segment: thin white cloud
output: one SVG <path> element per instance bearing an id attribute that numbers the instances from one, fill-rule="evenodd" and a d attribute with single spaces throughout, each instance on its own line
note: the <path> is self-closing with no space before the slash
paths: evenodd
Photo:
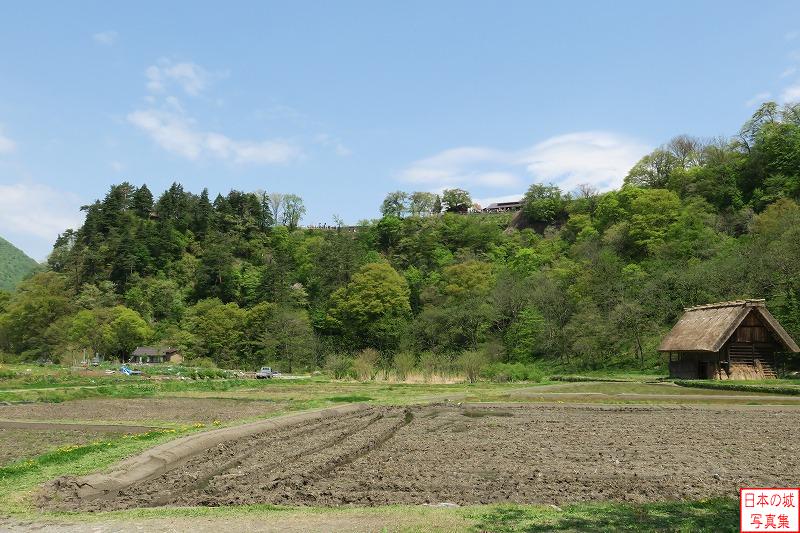
<path id="1" fill-rule="evenodd" d="M 99 32 L 92 35 L 92 39 L 97 43 L 106 46 L 111 46 L 117 42 L 118 36 L 118 32 L 111 30 L 107 30 L 105 31 Z"/>
<path id="2" fill-rule="evenodd" d="M 792 41 L 796 39 L 800 36 L 800 30 L 793 30 L 788 32 L 784 35 L 784 39 L 787 41 Z"/>
<path id="3" fill-rule="evenodd" d="M 781 94 L 781 98 L 782 102 L 787 103 L 796 103 L 800 102 L 800 81 L 785 88 Z"/>
<path id="4" fill-rule="evenodd" d="M 9 137 L 4 134 L 2 126 L 0 126 L 0 154 L 7 154 L 11 153 L 15 151 L 17 146 L 15 141 L 14 141 Z"/>
<path id="5" fill-rule="evenodd" d="M 211 158 L 243 164 L 281 164 L 300 158 L 302 154 L 300 149 L 292 143 L 281 139 L 252 140 L 236 139 L 221 133 L 205 130 L 198 126 L 197 121 L 189 115 L 181 101 L 172 92 L 177 87 L 190 96 L 198 96 L 207 89 L 211 79 L 220 74 L 212 74 L 202 67 L 192 62 L 176 62 L 163 58 L 145 70 L 147 94 L 145 98 L 148 108 L 135 110 L 127 115 L 128 122 L 144 132 L 163 149 L 192 161 L 204 158 Z"/>
<path id="6" fill-rule="evenodd" d="M 461 147 L 443 151 L 433 156 L 417 161 L 400 174 L 400 180 L 423 185 L 436 189 L 458 186 L 472 186 L 507 187 L 518 186 L 522 183 L 518 175 L 521 169 L 514 153 L 485 147 Z"/>
<path id="7" fill-rule="evenodd" d="M 160 58 L 156 65 L 149 66 L 144 72 L 147 79 L 147 89 L 153 93 L 164 93 L 170 84 L 175 84 L 181 87 L 184 92 L 192 96 L 197 96 L 206 89 L 214 76 L 202 67 L 192 62 L 181 62 L 175 63 L 166 58 Z"/>
<path id="8" fill-rule="evenodd" d="M 183 115 L 166 111 L 149 109 L 134 111 L 128 115 L 128 121 L 146 133 L 160 146 L 166 150 L 191 160 L 197 160 L 203 156 L 240 163 L 267 164 L 286 163 L 301 156 L 300 150 L 291 143 L 280 140 L 266 140 L 260 141 L 236 140 L 220 133 L 203 131 L 196 127 L 195 121 Z"/>
<path id="9" fill-rule="evenodd" d="M 345 157 L 351 155 L 352 151 L 338 139 L 328 134 L 318 134 L 314 140 L 321 146 L 332 149 L 338 156 Z"/>
<path id="10" fill-rule="evenodd" d="M 584 182 L 601 189 L 607 189 L 619 186 L 630 168 L 652 148 L 642 142 L 613 133 L 598 131 L 587 131 L 556 136 L 525 149 L 513 151 L 482 147 L 464 147 L 447 150 L 416 162 L 402 172 L 399 177 L 402 181 L 423 184 L 434 190 L 453 186 L 518 189 L 530 182 L 555 183 L 565 190 L 571 190 Z"/>
<path id="11" fill-rule="evenodd" d="M 21 182 L 7 185 L 0 185 L 0 234 L 13 237 L 20 247 L 37 259 L 44 259 L 58 235 L 68 228 L 78 228 L 82 222 L 82 215 L 80 211 L 81 201 L 76 195 L 65 191 L 58 190 L 43 184 Z"/>
<path id="12" fill-rule="evenodd" d="M 756 94 L 745 102 L 745 107 L 753 107 L 762 103 L 769 100 L 772 96 L 770 92 L 761 92 Z"/>
<path id="13" fill-rule="evenodd" d="M 793 66 L 787 68 L 781 73 L 779 77 L 782 79 L 789 77 L 793 75 L 797 72 L 797 68 Z"/>
<path id="14" fill-rule="evenodd" d="M 594 131 L 567 134 L 554 137 L 536 145 L 524 155 L 530 175 L 540 182 L 552 182 L 558 184 L 565 190 L 572 190 L 580 184 L 587 183 L 603 190 L 621 186 L 624 177 L 630 169 L 640 158 L 651 150 L 649 146 L 640 141 L 608 132 Z"/>

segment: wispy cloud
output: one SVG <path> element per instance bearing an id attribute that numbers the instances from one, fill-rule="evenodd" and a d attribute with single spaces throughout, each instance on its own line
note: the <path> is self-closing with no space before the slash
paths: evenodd
<path id="1" fill-rule="evenodd" d="M 236 140 L 222 134 L 198 129 L 194 120 L 181 114 L 153 109 L 134 111 L 128 115 L 128 121 L 146 133 L 160 146 L 166 150 L 191 160 L 196 160 L 204 156 L 241 163 L 264 164 L 286 163 L 301 156 L 299 148 L 284 140 L 266 140 L 260 141 Z"/>
<path id="2" fill-rule="evenodd" d="M 339 139 L 328 134 L 320 134 L 315 137 L 315 142 L 322 146 L 333 150 L 338 155 L 344 157 L 351 155 L 352 151 Z"/>
<path id="3" fill-rule="evenodd" d="M 118 38 L 118 32 L 111 30 L 107 30 L 105 31 L 99 32 L 92 35 L 92 39 L 98 44 L 106 46 L 111 46 L 115 44 Z"/>
<path id="4" fill-rule="evenodd" d="M 291 142 L 281 139 L 250 140 L 246 139 L 237 139 L 219 132 L 204 130 L 186 110 L 183 104 L 171 91 L 176 88 L 191 96 L 198 96 L 208 88 L 211 79 L 217 75 L 192 62 L 175 62 L 161 58 L 158 63 L 147 68 L 145 72 L 148 105 L 146 109 L 135 110 L 127 115 L 128 122 L 147 134 L 154 142 L 167 151 L 193 161 L 203 158 L 210 158 L 244 164 L 277 164 L 286 163 L 301 157 L 302 151 Z"/>
<path id="5" fill-rule="evenodd" d="M 207 88 L 212 78 L 219 75 L 213 75 L 202 67 L 192 62 L 181 62 L 175 63 L 171 60 L 166 58 L 160 58 L 156 64 L 148 67 L 145 72 L 147 80 L 147 89 L 154 93 L 164 93 L 168 88 L 170 84 L 175 84 L 182 88 L 185 93 L 192 96 L 197 96 Z"/>
<path id="6" fill-rule="evenodd" d="M 786 68 L 779 76 L 781 79 L 789 77 L 793 75 L 797 72 L 797 68 L 793 66 Z"/>
<path id="7" fill-rule="evenodd" d="M 8 185 L 0 185 L 0 234 L 13 238 L 28 253 L 40 260 L 44 258 L 58 235 L 68 228 L 77 228 L 81 223 L 83 218 L 80 210 L 81 200 L 75 195 L 43 184 L 22 182 Z"/>
<path id="8" fill-rule="evenodd" d="M 784 39 L 787 41 L 793 41 L 800 37 L 800 30 L 793 30 L 788 32 L 784 35 Z"/>
<path id="9" fill-rule="evenodd" d="M 789 103 L 789 102 L 794 103 L 800 102 L 800 80 L 798 82 L 785 88 L 781 94 L 781 98 L 782 102 Z"/>
<path id="10" fill-rule="evenodd" d="M 649 146 L 642 142 L 609 132 L 587 131 L 556 136 L 521 150 L 503 150 L 486 147 L 463 147 L 446 150 L 435 155 L 415 162 L 402 172 L 399 177 L 403 181 L 422 184 L 433 190 L 454 186 L 517 189 L 530 182 L 552 182 L 569 191 L 584 182 L 604 190 L 620 185 L 624 177 L 635 162 L 650 150 Z"/>
<path id="11" fill-rule="evenodd" d="M 745 107 L 753 107 L 764 102 L 769 100 L 772 96 L 770 92 L 761 92 L 756 94 L 745 102 Z"/>
<path id="12" fill-rule="evenodd" d="M 521 170 L 517 155 L 511 152 L 484 147 L 461 147 L 446 150 L 427 158 L 415 162 L 400 174 L 400 180 L 420 184 L 434 189 L 438 189 L 455 186 L 465 186 L 513 187 L 521 185 L 521 181 L 517 174 Z"/>
<path id="13" fill-rule="evenodd" d="M 604 190 L 621 185 L 624 177 L 632 166 L 644 155 L 650 151 L 651 147 L 640 141 L 613 133 L 600 131 L 590 131 L 566 134 L 554 137 L 536 145 L 524 155 L 530 175 L 540 181 L 557 183 L 567 190 L 571 190 L 584 182 Z"/>
<path id="14" fill-rule="evenodd" d="M 15 142 L 9 137 L 5 135 L 3 131 L 3 128 L 0 124 L 0 154 L 8 154 L 15 151 L 17 146 Z"/>

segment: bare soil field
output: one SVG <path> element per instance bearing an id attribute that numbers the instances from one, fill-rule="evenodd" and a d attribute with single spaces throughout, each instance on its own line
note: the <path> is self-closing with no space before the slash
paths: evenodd
<path id="1" fill-rule="evenodd" d="M 70 445 L 80 445 L 117 436 L 117 434 L 98 430 L 90 431 L 76 431 L 72 428 L 64 430 L 52 429 L 24 429 L 0 427 L 0 467 L 18 460 L 27 459 L 60 447 Z"/>
<path id="2" fill-rule="evenodd" d="M 62 478 L 50 484 L 38 500 L 43 508 L 89 511 L 164 506 L 217 506 L 261 503 L 317 506 L 409 504 L 470 504 L 503 502 L 557 504 L 585 501 L 619 500 L 636 502 L 736 495 L 739 486 L 795 486 L 800 480 L 800 444 L 793 431 L 800 423 L 800 411 L 790 408 L 733 407 L 716 409 L 558 405 L 437 405 L 412 407 L 374 407 L 349 414 L 281 428 L 215 446 L 164 473 L 126 487 L 120 492 L 93 499 L 78 498 L 74 478 Z"/>
<path id="3" fill-rule="evenodd" d="M 209 423 L 215 421 L 226 422 L 267 416 L 286 406 L 282 403 L 266 401 L 247 401 L 228 399 L 176 398 L 111 399 L 88 399 L 76 400 L 60 403 L 41 403 L 0 405 L 0 420 L 65 420 L 131 422 L 145 422 L 149 425 L 157 425 L 161 423 Z"/>

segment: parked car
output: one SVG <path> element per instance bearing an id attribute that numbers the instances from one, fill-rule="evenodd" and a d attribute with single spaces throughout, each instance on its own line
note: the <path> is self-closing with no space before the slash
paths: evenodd
<path id="1" fill-rule="evenodd" d="M 140 370 L 132 369 L 126 365 L 122 365 L 120 369 L 120 372 L 125 375 L 142 375 L 142 373 Z"/>
<path id="2" fill-rule="evenodd" d="M 263 367 L 258 371 L 256 373 L 256 379 L 270 379 L 274 377 L 277 373 L 272 371 L 271 367 Z"/>

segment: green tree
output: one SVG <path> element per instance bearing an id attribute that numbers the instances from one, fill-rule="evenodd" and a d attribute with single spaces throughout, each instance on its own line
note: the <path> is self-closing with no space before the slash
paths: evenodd
<path id="1" fill-rule="evenodd" d="M 516 319 L 507 331 L 505 340 L 507 357 L 510 362 L 528 362 L 538 357 L 546 355 L 545 349 L 547 345 L 546 334 L 546 322 L 541 313 L 531 306 L 521 311 Z"/>
<path id="2" fill-rule="evenodd" d="M 283 209 L 282 218 L 283 224 L 291 230 L 297 228 L 304 215 L 307 213 L 302 198 L 293 194 L 288 194 L 283 196 Z"/>
<path id="3" fill-rule="evenodd" d="M 401 218 L 408 212 L 409 208 L 408 202 L 409 200 L 409 195 L 402 191 L 395 191 L 387 194 L 380 208 L 381 213 L 384 217 L 391 216 Z"/>
<path id="4" fill-rule="evenodd" d="M 454 188 L 456 189 L 446 189 L 443 191 L 441 201 L 446 212 L 465 213 L 472 207 L 473 203 L 469 192 L 462 189 Z"/>
<path id="5" fill-rule="evenodd" d="M 236 368 L 242 361 L 242 354 L 246 352 L 244 332 L 245 328 L 246 312 L 235 303 L 224 304 L 219 299 L 213 298 L 199 301 L 195 306 L 188 308 L 184 326 L 193 336 L 193 344 L 190 348 L 193 357 L 207 357 L 223 368 Z"/>
<path id="6" fill-rule="evenodd" d="M 680 208 L 680 200 L 674 192 L 663 189 L 629 189 L 630 199 L 630 211 L 629 234 L 634 244 L 641 249 L 652 251 L 664 242 L 664 238 L 670 225 L 677 220 Z"/>
<path id="7" fill-rule="evenodd" d="M 150 327 L 135 311 L 123 306 L 117 306 L 110 310 L 109 322 L 103 327 L 103 339 L 107 352 L 116 356 L 125 362 L 135 348 L 149 340 L 153 333 Z"/>
<path id="8" fill-rule="evenodd" d="M 153 196 L 151 192 L 145 184 L 144 184 L 134 192 L 132 197 L 131 206 L 132 210 L 140 217 L 148 220 L 153 209 Z"/>
<path id="9" fill-rule="evenodd" d="M 68 334 L 70 341 L 80 348 L 90 348 L 90 355 L 103 352 L 106 345 L 106 341 L 103 327 L 105 322 L 108 318 L 106 310 L 90 310 L 84 309 L 76 313 L 72 318 Z"/>
<path id="10" fill-rule="evenodd" d="M 36 275 L 22 282 L 5 305 L 5 312 L 0 315 L 0 346 L 12 353 L 28 353 L 32 356 L 50 356 L 55 346 L 48 344 L 45 333 L 50 326 L 69 314 L 73 308 L 71 301 L 72 295 L 67 286 L 66 276 L 52 272 L 45 272 Z"/>
<path id="11" fill-rule="evenodd" d="M 545 222 L 552 222 L 563 215 L 566 203 L 559 188 L 553 185 L 533 184 L 528 190 L 524 198 L 523 211 L 529 220 Z"/>
<path id="12" fill-rule="evenodd" d="M 640 160 L 634 166 L 629 172 L 625 179 L 626 184 L 638 187 L 657 188 L 664 188 L 667 184 L 673 171 L 680 166 L 680 160 L 672 153 L 667 150 L 660 148 L 645 156 Z"/>
<path id="13" fill-rule="evenodd" d="M 314 362 L 313 358 L 315 342 L 312 328 L 308 314 L 305 310 L 285 307 L 274 312 L 268 321 L 266 330 L 261 338 L 262 353 L 263 361 L 274 361 L 285 366 L 285 370 L 291 373 L 299 367 L 310 367 Z"/>
<path id="14" fill-rule="evenodd" d="M 435 207 L 438 196 L 434 193 L 417 191 L 412 193 L 409 198 L 409 209 L 412 216 L 419 216 L 417 217 L 427 216 L 436 213 Z M 439 206 L 439 211 L 441 210 L 441 206 Z"/>
<path id="15" fill-rule="evenodd" d="M 332 327 L 353 337 L 363 346 L 383 347 L 389 344 L 395 344 L 398 339 L 385 336 L 387 332 L 383 326 L 388 323 L 398 325 L 397 319 L 402 321 L 410 314 L 409 289 L 405 279 L 387 263 L 372 263 L 364 266 L 354 275 L 349 283 L 332 294 L 328 314 L 328 322 Z"/>

